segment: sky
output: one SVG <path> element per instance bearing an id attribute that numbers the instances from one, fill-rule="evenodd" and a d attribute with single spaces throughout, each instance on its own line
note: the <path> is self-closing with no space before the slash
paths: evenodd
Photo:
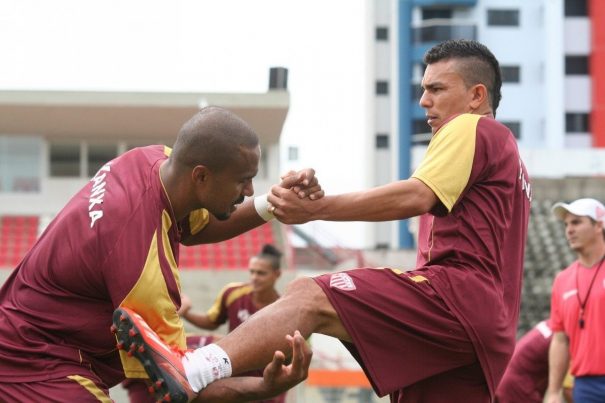
<path id="1" fill-rule="evenodd" d="M 365 0 L 144 0 L 115 0 L 93 1 L 71 0 L 0 0 L 0 90 L 58 90 L 220 92 L 265 92 L 268 87 L 269 67 L 286 66 L 289 70 L 290 108 L 281 139 L 283 156 L 289 146 L 299 147 L 299 161 L 289 162 L 282 158 L 284 168 L 314 167 L 327 194 L 362 189 L 366 179 L 362 164 L 354 162 L 364 156 L 364 140 L 367 80 Z M 327 233 L 332 242 L 344 246 L 361 246 L 364 237 L 354 223 L 320 223 L 306 226 L 307 231 Z"/>

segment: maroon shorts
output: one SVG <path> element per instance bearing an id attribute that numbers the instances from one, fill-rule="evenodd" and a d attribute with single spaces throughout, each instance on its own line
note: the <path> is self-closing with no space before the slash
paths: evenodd
<path id="1" fill-rule="evenodd" d="M 140 379 L 130 378 L 132 379 L 127 379 L 122 382 L 122 387 L 127 390 L 128 397 L 130 403 L 154 403 L 157 401 L 149 391 L 149 385 L 148 380 L 144 379 Z"/>
<path id="2" fill-rule="evenodd" d="M 390 393 L 394 402 L 490 402 L 490 397 L 488 388 L 472 344 L 462 326 L 435 291 L 426 278 L 419 276 L 420 272 L 402 272 L 389 269 L 356 269 L 319 276 L 314 279 L 326 294 L 354 343 L 344 343 L 363 368 L 377 394 L 381 397 Z"/>
<path id="3" fill-rule="evenodd" d="M 81 376 L 74 376 L 43 381 L 20 383 L 0 383 L 0 401 L 5 402 L 46 402 L 50 403 L 65 402 L 100 403 L 111 403 L 108 389 L 102 385 L 98 379 L 92 379 Z"/>

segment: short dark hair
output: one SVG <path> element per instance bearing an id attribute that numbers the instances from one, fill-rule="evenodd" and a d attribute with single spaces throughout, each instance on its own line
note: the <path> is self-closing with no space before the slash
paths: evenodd
<path id="1" fill-rule="evenodd" d="M 257 258 L 269 261 L 271 265 L 274 270 L 279 270 L 281 266 L 281 259 L 282 253 L 274 246 L 270 244 L 265 244 L 262 248 L 259 254 L 256 256 Z"/>
<path id="2" fill-rule="evenodd" d="M 459 40 L 448 40 L 438 44 L 427 51 L 424 56 L 423 61 L 426 65 L 435 63 L 439 61 L 453 59 L 465 59 L 461 69 L 460 73 L 466 85 L 470 86 L 478 84 L 483 84 L 487 87 L 490 104 L 495 115 L 501 99 L 501 90 L 502 82 L 501 73 L 498 61 L 491 51 L 484 45 L 474 40 L 469 40 L 461 39 Z"/>

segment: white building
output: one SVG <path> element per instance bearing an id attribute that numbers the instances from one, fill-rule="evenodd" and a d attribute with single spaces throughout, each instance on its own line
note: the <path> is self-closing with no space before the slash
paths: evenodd
<path id="1" fill-rule="evenodd" d="M 597 148 L 605 146 L 605 113 L 601 94 L 594 89 L 605 87 L 605 59 L 604 44 L 599 43 L 605 36 L 605 5 L 597 0 L 368 0 L 368 22 L 373 39 L 368 52 L 374 58 L 369 63 L 370 78 L 375 83 L 370 115 L 375 122 L 368 136 L 374 139 L 373 164 L 373 186 L 407 178 L 420 159 L 430 138 L 430 131 L 418 102 L 421 96 L 420 83 L 423 72 L 422 55 L 433 45 L 446 39 L 474 39 L 487 45 L 500 61 L 503 75 L 502 102 L 497 112 L 497 118 L 513 130 L 531 175 L 538 177 L 554 177 L 605 174 L 605 151 Z M 370 224 L 368 247 L 404 248 L 414 246 L 407 222 Z"/>

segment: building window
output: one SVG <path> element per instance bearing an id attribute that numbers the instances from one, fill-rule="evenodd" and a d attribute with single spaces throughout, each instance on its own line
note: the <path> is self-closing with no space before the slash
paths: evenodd
<path id="1" fill-rule="evenodd" d="M 520 139 L 521 137 L 521 122 L 515 121 L 502 121 L 501 123 L 508 127 L 511 131 L 516 139 Z"/>
<path id="2" fill-rule="evenodd" d="M 519 26 L 519 10 L 513 9 L 506 10 L 500 9 L 488 9 L 487 14 L 488 26 Z"/>
<path id="3" fill-rule="evenodd" d="M 40 190 L 41 174 L 41 162 L 43 159 L 43 142 L 39 137 L 21 136 L 0 136 L 0 192 L 6 192 L 10 193 L 14 192 L 21 193 L 37 192 Z"/>
<path id="4" fill-rule="evenodd" d="M 376 33 L 375 33 L 377 42 L 378 41 L 388 41 L 388 33 L 389 35 L 388 27 L 380 26 L 378 27 L 376 27 Z"/>
<path id="5" fill-rule="evenodd" d="M 589 60 L 588 56 L 565 56 L 565 75 L 589 75 Z"/>
<path id="6" fill-rule="evenodd" d="M 503 83 L 519 83 L 520 81 L 520 67 L 518 66 L 501 66 L 502 79 Z"/>
<path id="7" fill-rule="evenodd" d="M 437 19 L 452 19 L 453 15 L 453 10 L 450 8 L 422 8 L 422 20 Z"/>
<path id="8" fill-rule="evenodd" d="M 294 146 L 289 146 L 288 149 L 288 160 L 291 161 L 298 161 L 299 155 L 299 151 L 298 147 Z"/>
<path id="9" fill-rule="evenodd" d="M 432 24 L 413 28 L 412 33 L 412 39 L 415 44 L 418 44 L 430 42 L 438 42 L 453 39 L 476 39 L 477 35 L 477 29 L 475 25 L 453 25 L 445 23 L 443 24 Z"/>
<path id="10" fill-rule="evenodd" d="M 412 102 L 419 103 L 424 91 L 421 85 L 417 84 L 411 84 L 411 96 Z"/>
<path id="11" fill-rule="evenodd" d="M 425 119 L 414 119 L 412 125 L 412 134 L 422 134 L 426 133 L 431 132 L 431 127 L 430 127 Z"/>
<path id="12" fill-rule="evenodd" d="M 379 149 L 389 149 L 389 135 L 387 134 L 377 134 L 376 137 L 376 148 Z"/>
<path id="13" fill-rule="evenodd" d="M 581 16 L 588 16 L 587 0 L 565 0 L 565 16 L 570 17 Z"/>
<path id="14" fill-rule="evenodd" d="M 388 81 L 376 81 L 376 94 L 379 95 L 388 95 L 389 91 L 389 85 Z"/>
<path id="15" fill-rule="evenodd" d="M 414 63 L 412 67 L 412 81 L 416 83 L 420 83 L 422 80 L 427 66 L 423 63 Z"/>
<path id="16" fill-rule="evenodd" d="M 80 177 L 80 143 L 51 143 L 49 147 L 50 151 L 50 176 L 55 177 Z"/>
<path id="17" fill-rule="evenodd" d="M 589 117 L 589 113 L 566 113 L 566 133 L 586 133 L 590 132 Z"/>
<path id="18" fill-rule="evenodd" d="M 107 162 L 113 159 L 117 156 L 117 145 L 113 144 L 108 144 L 104 145 L 98 144 L 88 144 L 88 176 L 93 177 L 102 166 Z"/>
<path id="19" fill-rule="evenodd" d="M 426 145 L 430 142 L 432 135 L 431 128 L 425 119 L 414 119 L 412 122 L 412 130 L 411 143 L 414 145 Z"/>

